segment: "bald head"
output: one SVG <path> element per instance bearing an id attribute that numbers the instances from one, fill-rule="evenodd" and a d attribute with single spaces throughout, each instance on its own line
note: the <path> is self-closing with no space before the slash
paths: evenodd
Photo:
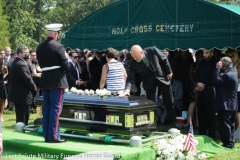
<path id="1" fill-rule="evenodd" d="M 143 53 L 144 55 L 142 48 L 138 45 L 133 45 L 131 49 L 131 53 L 130 51 L 131 55 L 135 61 L 140 62 L 143 58 Z"/>

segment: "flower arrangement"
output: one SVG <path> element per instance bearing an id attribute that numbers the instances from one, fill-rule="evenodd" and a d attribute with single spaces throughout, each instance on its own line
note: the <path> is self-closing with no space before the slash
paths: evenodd
<path id="1" fill-rule="evenodd" d="M 153 148 L 156 152 L 156 160 L 205 160 L 207 157 L 207 155 L 199 151 L 196 151 L 196 153 L 189 151 L 183 150 L 183 148 L 186 137 L 185 135 L 180 134 L 176 135 L 176 134 L 174 135 L 166 136 L 165 138 L 156 140 L 153 141 Z M 198 145 L 198 140 L 194 139 L 196 146 Z"/>
<path id="2" fill-rule="evenodd" d="M 95 93 L 99 96 L 101 97 L 106 96 L 111 96 L 111 92 L 105 89 L 100 90 L 98 89 L 97 88 L 96 92 L 93 91 L 95 90 L 91 90 L 85 89 L 84 91 L 80 89 L 81 90 L 79 90 L 74 87 L 73 87 L 70 89 L 70 92 L 69 91 L 68 89 L 65 89 L 66 94 L 67 93 L 70 93 L 71 92 L 77 94 L 82 95 L 86 94 L 84 95 L 94 95 L 94 93 Z"/>
<path id="3" fill-rule="evenodd" d="M 110 96 L 111 94 L 111 92 L 105 89 L 100 90 L 98 89 L 97 88 L 96 93 L 97 95 L 102 96 Z"/>

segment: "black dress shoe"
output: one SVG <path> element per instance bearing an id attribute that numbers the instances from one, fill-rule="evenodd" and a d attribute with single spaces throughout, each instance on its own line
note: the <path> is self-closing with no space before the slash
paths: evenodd
<path id="1" fill-rule="evenodd" d="M 176 122 L 174 122 L 173 125 L 174 127 L 180 130 L 184 128 L 183 127 L 182 124 L 180 124 Z"/>
<path id="2" fill-rule="evenodd" d="M 57 139 L 59 140 L 55 140 L 49 141 L 51 140 L 45 140 L 46 143 L 63 143 L 68 141 L 65 139 Z"/>
<path id="3" fill-rule="evenodd" d="M 221 146 L 232 149 L 234 148 L 234 146 L 230 146 L 232 145 L 228 146 L 223 144 Z"/>

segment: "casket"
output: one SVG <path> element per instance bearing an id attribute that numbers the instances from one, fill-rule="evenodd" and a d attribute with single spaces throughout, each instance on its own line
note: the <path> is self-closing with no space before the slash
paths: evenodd
<path id="1" fill-rule="evenodd" d="M 146 134 L 157 130 L 157 125 L 155 121 L 156 103 L 152 101 L 139 97 L 133 95 L 128 97 L 121 98 L 117 96 L 112 95 L 108 96 L 88 95 L 81 95 L 70 92 L 64 94 L 64 99 L 62 112 L 59 119 L 61 128 L 69 130 L 76 130 L 92 132 L 103 132 L 109 134 L 126 135 L 131 136 L 135 135 Z M 41 96 L 35 99 L 35 104 L 38 106 L 43 106 L 43 97 Z M 35 126 L 42 125 L 40 121 L 35 121 Z"/>

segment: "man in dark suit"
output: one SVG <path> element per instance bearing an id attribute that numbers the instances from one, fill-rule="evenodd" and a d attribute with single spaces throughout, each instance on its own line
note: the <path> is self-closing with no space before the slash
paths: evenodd
<path id="1" fill-rule="evenodd" d="M 214 81 L 216 88 L 216 96 L 214 108 L 218 113 L 218 125 L 220 137 L 222 141 L 222 146 L 230 148 L 233 148 L 235 143 L 234 133 L 235 129 L 236 111 L 237 113 L 238 103 L 237 97 L 238 79 L 236 73 L 231 68 L 233 64 L 230 57 L 224 57 L 216 64 L 216 68 L 214 72 Z"/>
<path id="2" fill-rule="evenodd" d="M 42 91 L 44 100 L 43 115 L 43 130 L 45 142 L 52 143 L 57 143 L 66 142 L 66 139 L 60 139 L 60 130 L 59 119 L 62 109 L 63 105 L 64 93 L 64 89 L 69 88 L 65 72 L 71 67 L 67 59 L 67 54 L 65 50 L 64 46 L 57 42 L 58 36 L 59 38 L 60 27 L 62 27 L 62 24 L 51 24 L 45 26 L 48 31 L 48 38 L 42 43 L 38 46 L 36 53 L 37 55 L 39 64 L 42 69 L 42 75 L 40 81 L 39 87 Z"/>
<path id="3" fill-rule="evenodd" d="M 11 66 L 11 70 L 10 75 L 11 79 L 10 84 L 11 82 L 11 89 L 10 91 L 11 95 L 10 100 L 15 103 L 16 115 L 16 122 L 22 122 L 26 124 L 24 125 L 28 125 L 28 122 L 30 114 L 30 109 L 33 99 L 36 95 L 37 89 L 33 81 L 27 64 L 25 60 L 24 59 L 25 57 L 29 57 L 29 51 L 27 46 L 19 46 L 17 49 L 17 54 L 18 56 L 14 61 Z"/>
<path id="4" fill-rule="evenodd" d="M 102 55 L 104 51 L 97 51 L 97 53 L 95 57 L 95 58 L 90 61 L 89 66 L 90 73 L 92 77 L 92 89 L 95 90 L 100 88 L 100 81 L 102 72 L 102 68 L 103 66 L 106 62 L 105 56 L 103 59 Z"/>
<path id="5" fill-rule="evenodd" d="M 81 80 L 79 67 L 81 67 L 77 64 L 79 63 L 78 60 L 79 57 L 77 52 L 73 50 L 69 53 L 70 58 L 69 62 L 71 66 L 69 70 L 66 72 L 69 88 L 70 90 L 73 86 L 74 87 L 78 89 L 80 89 L 80 86 L 84 84 L 85 82 L 82 80 Z"/>
<path id="6" fill-rule="evenodd" d="M 197 87 L 196 85 L 197 97 L 197 111 L 199 126 L 199 134 L 202 135 L 207 135 L 213 139 L 215 139 L 216 135 L 216 121 L 214 107 L 214 82 L 213 80 L 214 76 L 213 74 L 216 67 L 216 61 L 213 55 L 214 50 L 208 50 L 204 49 L 203 51 L 203 55 L 204 59 L 199 65 L 198 69 L 196 71 L 196 81 Z"/>
<path id="7" fill-rule="evenodd" d="M 126 84 L 126 88 L 125 92 L 122 93 L 118 96 L 122 97 L 126 95 L 129 95 L 131 87 L 131 84 L 135 83 L 135 74 L 137 73 L 141 76 L 143 83 L 143 87 L 146 91 L 147 97 L 150 100 L 155 101 L 155 97 L 156 89 L 157 86 L 161 89 L 162 93 L 163 99 L 168 116 L 168 121 L 173 124 L 173 126 L 179 129 L 182 129 L 182 126 L 176 122 L 176 116 L 173 107 L 173 98 L 170 80 L 172 76 L 172 71 L 169 63 L 167 58 L 166 57 L 158 48 L 154 47 L 149 47 L 144 49 L 144 50 L 138 45 L 134 45 L 131 49 L 131 54 L 133 58 L 134 59 L 130 61 L 130 68 L 129 73 Z"/>

